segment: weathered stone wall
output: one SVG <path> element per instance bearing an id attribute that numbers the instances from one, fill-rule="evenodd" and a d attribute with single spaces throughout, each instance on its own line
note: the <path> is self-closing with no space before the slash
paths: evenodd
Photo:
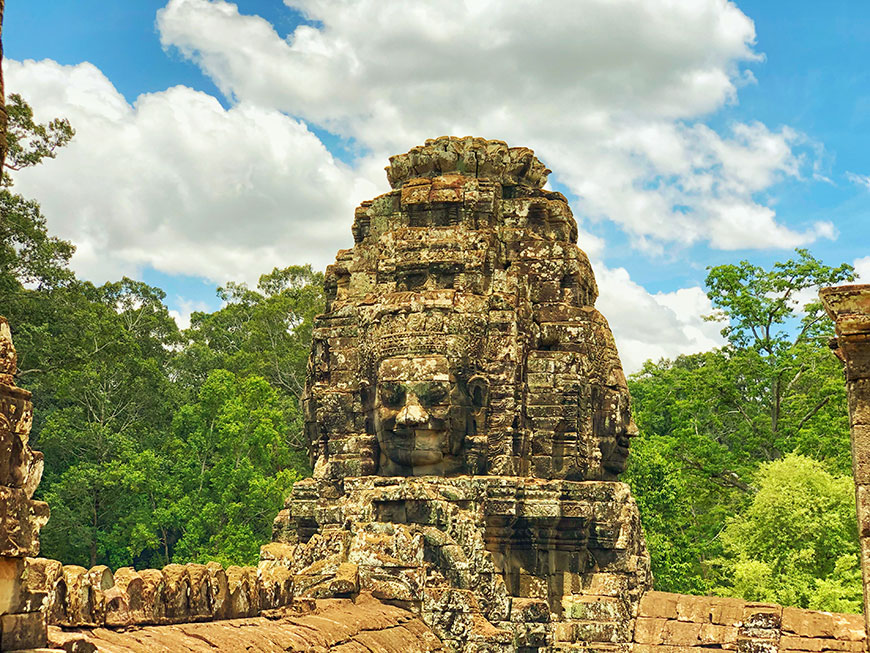
<path id="1" fill-rule="evenodd" d="M 768 653 L 841 651 L 855 653 L 864 652 L 866 639 L 862 616 L 805 610 L 772 604 L 748 602 L 740 599 L 683 595 L 652 591 L 647 593 L 641 601 L 634 634 L 634 653 L 688 653 L 693 649 L 699 653 L 713 649 L 733 650 L 748 653 Z"/>
<path id="2" fill-rule="evenodd" d="M 262 560 L 289 567 L 293 571 L 296 596 L 324 597 L 354 597 L 367 592 L 379 599 L 404 606 L 420 616 L 450 651 L 547 651 L 558 642 L 607 647 L 630 642 L 641 594 L 650 586 L 649 559 L 643 542 L 638 511 L 627 485 L 618 482 L 545 480 L 519 477 L 478 476 L 410 478 L 370 476 L 345 479 L 342 498 L 325 497 L 316 478 L 297 483 L 291 504 L 293 520 L 279 520 L 274 542 L 262 548 Z"/>
<path id="3" fill-rule="evenodd" d="M 870 631 L 870 285 L 844 285 L 820 290 L 820 297 L 829 315 L 835 322 L 836 338 L 830 345 L 843 363 L 848 397 L 851 427 L 852 466 L 856 492 L 857 515 L 861 548 L 861 564 L 864 587 L 864 605 L 865 623 Z"/>
<path id="4" fill-rule="evenodd" d="M 13 345 L 8 321 L 0 316 L 0 650 L 33 648 L 45 645 L 46 627 L 42 613 L 28 602 L 22 587 L 22 576 L 27 556 L 39 555 L 39 531 L 48 519 L 48 506 L 44 503 L 31 498 L 41 479 L 43 467 L 43 455 L 30 449 L 29 436 L 32 423 L 31 393 L 15 386 L 14 377 L 17 367 L 17 355 Z"/>
<path id="5" fill-rule="evenodd" d="M 513 598 L 510 613 L 515 626 L 522 626 L 523 636 L 510 638 L 490 632 L 478 633 L 490 639 L 484 650 L 537 652 L 589 651 L 637 653 L 710 653 L 713 649 L 745 653 L 862 653 L 866 642 L 862 616 L 796 609 L 729 598 L 693 596 L 650 591 L 642 598 L 632 633 L 606 625 L 618 618 L 617 597 L 578 601 L 569 607 L 575 617 L 561 624 L 548 636 L 542 627 L 548 618 L 546 606 L 538 600 Z M 49 627 L 49 643 L 69 651 L 149 652 L 154 650 L 191 651 L 213 650 L 234 651 L 338 651 L 342 653 L 370 653 L 384 651 L 456 651 L 451 640 L 441 641 L 415 612 L 377 600 L 370 592 L 361 592 L 351 598 L 329 599 L 297 598 L 277 610 L 260 609 L 268 618 L 241 615 L 207 624 L 202 618 L 169 619 L 164 615 L 169 605 L 164 598 L 162 620 L 115 623 L 107 617 L 101 627 L 82 623 Z M 443 600 L 462 600 L 454 595 Z M 474 634 L 465 643 L 474 644 Z M 602 642 L 608 630 L 611 638 Z"/>

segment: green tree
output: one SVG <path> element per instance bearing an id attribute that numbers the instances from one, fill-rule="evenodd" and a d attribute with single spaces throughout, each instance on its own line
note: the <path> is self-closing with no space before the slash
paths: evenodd
<path id="1" fill-rule="evenodd" d="M 67 266 L 75 248 L 70 243 L 48 235 L 45 220 L 38 203 L 11 192 L 12 180 L 6 170 L 18 170 L 38 164 L 46 158 L 54 158 L 57 149 L 67 144 L 76 133 L 65 119 L 56 119 L 47 124 L 34 123 L 32 110 L 20 95 L 12 94 L 6 107 L 8 122 L 6 137 L 8 148 L 0 182 L 0 270 L 0 303 L 9 318 L 24 293 L 25 286 L 40 289 L 53 288 L 71 281 L 73 277 Z"/>
<path id="2" fill-rule="evenodd" d="M 719 594 L 739 596 L 752 601 L 766 601 L 814 609 L 844 612 L 862 612 L 862 594 L 853 481 L 850 476 L 835 476 L 828 473 L 819 462 L 798 454 L 790 454 L 779 460 L 762 464 L 754 476 L 758 488 L 745 512 L 730 519 L 722 534 L 724 556 L 715 562 L 721 583 L 715 590 Z"/>
<path id="3" fill-rule="evenodd" d="M 55 158 L 58 149 L 69 143 L 75 132 L 66 118 L 56 118 L 46 124 L 34 122 L 32 109 L 19 94 L 11 94 L 5 106 L 8 119 L 6 135 L 7 152 L 4 167 L 16 171 L 39 164 L 46 158 Z M 2 185 L 11 187 L 12 179 L 4 169 Z"/>
<path id="4" fill-rule="evenodd" d="M 106 536 L 120 516 L 130 509 L 111 480 L 118 466 L 144 450 L 159 448 L 171 421 L 175 400 L 169 372 L 173 344 L 178 343 L 178 330 L 162 301 L 164 293 L 143 283 L 127 279 L 99 287 L 78 281 L 69 288 L 50 293 L 44 303 L 43 319 L 22 325 L 29 348 L 25 358 L 34 374 L 25 376 L 34 393 L 37 419 L 32 439 L 46 456 L 46 470 L 41 488 L 55 513 L 43 532 L 44 551 L 66 561 L 76 561 L 92 565 L 108 559 L 110 549 Z"/>
<path id="5" fill-rule="evenodd" d="M 713 585 L 710 561 L 723 555 L 721 535 L 728 516 L 742 511 L 755 494 L 755 473 L 759 465 L 793 452 L 819 459 L 831 473 L 846 474 L 850 471 L 848 416 L 841 368 L 826 346 L 833 329 L 814 296 L 818 286 L 834 284 L 853 278 L 851 266 L 827 267 L 803 250 L 797 250 L 797 257 L 766 270 L 747 262 L 711 268 L 707 277 L 708 295 L 718 312 L 711 319 L 724 320 L 727 345 L 714 351 L 647 363 L 629 380 L 635 418 L 642 434 L 634 444 L 627 477 L 637 497 L 648 538 L 660 546 L 651 548 L 658 589 L 706 593 Z"/>
<path id="6" fill-rule="evenodd" d="M 269 540 L 272 521 L 295 481 L 308 471 L 306 459 L 290 442 L 288 418 L 292 411 L 287 400 L 264 379 L 256 376 L 239 377 L 226 370 L 214 370 L 201 387 L 196 402 L 180 408 L 173 421 L 173 458 L 178 461 L 177 478 L 183 482 L 186 507 L 181 537 L 174 548 L 173 559 L 204 561 L 213 559 L 230 563 L 256 563 L 260 545 Z"/>
<path id="7" fill-rule="evenodd" d="M 299 449 L 304 447 L 299 401 L 303 390 L 314 319 L 324 309 L 323 275 L 307 265 L 277 269 L 261 276 L 255 290 L 242 283 L 229 283 L 217 291 L 226 306 L 213 313 L 193 313 L 190 328 L 185 333 L 188 341 L 176 364 L 179 378 L 191 389 L 198 388 L 211 370 L 218 368 L 230 370 L 242 376 L 255 375 L 263 377 L 275 388 L 291 400 L 290 432 L 292 445 Z"/>

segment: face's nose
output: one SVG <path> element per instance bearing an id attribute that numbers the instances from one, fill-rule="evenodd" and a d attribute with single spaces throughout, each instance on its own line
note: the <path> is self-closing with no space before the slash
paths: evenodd
<path id="1" fill-rule="evenodd" d="M 421 405 L 415 394 L 408 392 L 405 404 L 396 417 L 396 424 L 399 426 L 410 427 L 419 426 L 427 423 L 429 419 L 429 414 Z"/>
<path id="2" fill-rule="evenodd" d="M 639 430 L 633 419 L 632 419 L 627 427 L 626 432 L 626 436 L 630 438 L 638 437 L 639 433 Z"/>

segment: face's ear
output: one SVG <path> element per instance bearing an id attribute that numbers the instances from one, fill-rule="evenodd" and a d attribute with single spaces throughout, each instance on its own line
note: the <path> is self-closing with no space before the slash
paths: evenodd
<path id="1" fill-rule="evenodd" d="M 484 408 L 488 403 L 489 384 L 487 379 L 481 375 L 474 375 L 468 380 L 467 385 L 468 392 L 472 402 L 472 406 L 476 409 Z"/>

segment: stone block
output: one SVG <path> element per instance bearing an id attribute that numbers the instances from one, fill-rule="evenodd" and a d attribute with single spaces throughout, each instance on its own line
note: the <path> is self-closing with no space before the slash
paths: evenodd
<path id="1" fill-rule="evenodd" d="M 585 642 L 614 643 L 628 640 L 631 634 L 627 630 L 628 623 L 589 621 L 574 621 L 575 627 L 574 635 L 577 640 Z"/>
<path id="2" fill-rule="evenodd" d="M 236 619 L 245 617 L 249 615 L 251 611 L 250 598 L 250 591 L 247 574 L 243 568 L 238 566 L 229 566 L 226 570 L 226 576 L 229 590 L 228 601 L 228 607 L 226 618 L 231 619 Z"/>
<path id="3" fill-rule="evenodd" d="M 606 597 L 590 595 L 564 595 L 562 599 L 563 614 L 565 618 L 572 619 L 603 621 L 616 621 L 627 620 L 630 616 L 627 610 L 628 606 L 626 601 L 622 598 L 614 597 Z"/>
<path id="4" fill-rule="evenodd" d="M 870 484 L 870 425 L 862 424 L 852 424 L 851 431 L 851 442 L 853 475 L 855 483 L 859 485 L 863 485 Z"/>
<path id="5" fill-rule="evenodd" d="M 351 596 L 359 592 L 360 583 L 358 565 L 351 562 L 344 562 L 338 566 L 334 577 L 329 583 L 331 595 L 336 597 L 343 596 Z"/>
<path id="6" fill-rule="evenodd" d="M 164 618 L 167 623 L 181 623 L 189 620 L 189 610 L 190 580 L 186 566 L 178 564 L 169 564 L 162 569 L 164 588 L 164 599 L 165 607 Z"/>
<path id="7" fill-rule="evenodd" d="M 663 643 L 664 639 L 664 628 L 668 620 L 663 618 L 653 617 L 638 617 L 635 624 L 634 642 L 638 644 L 651 645 L 659 645 Z"/>
<path id="8" fill-rule="evenodd" d="M 22 582 L 22 578 L 25 567 L 25 560 L 21 558 L 12 558 L 2 557 L 0 561 L 0 615 L 5 614 L 19 612 L 22 606 L 23 596 L 26 590 Z"/>
<path id="9" fill-rule="evenodd" d="M 152 615 L 146 613 L 144 594 L 144 584 L 140 575 L 131 567 L 118 568 L 114 574 L 115 588 L 123 593 L 123 601 L 119 601 L 117 606 L 106 605 L 106 619 L 107 625 L 113 625 L 117 621 L 119 626 L 126 621 L 129 614 L 129 620 L 134 624 L 142 624 L 151 623 Z"/>
<path id="10" fill-rule="evenodd" d="M 701 646 L 713 646 L 736 645 L 738 637 L 738 627 L 734 625 L 723 625 L 711 623 L 703 623 L 699 633 L 699 642 Z"/>
<path id="11" fill-rule="evenodd" d="M 577 641 L 576 622 L 557 622 L 554 626 L 553 634 L 555 643 L 571 643 Z"/>
<path id="12" fill-rule="evenodd" d="M 853 379 L 847 384 L 848 392 L 848 400 L 851 420 L 852 424 L 870 425 L 870 379 Z"/>
<path id="13" fill-rule="evenodd" d="M 165 580 L 161 571 L 153 569 L 147 569 L 137 572 L 142 582 L 142 609 L 144 618 L 143 623 L 150 624 L 159 624 L 165 622 L 165 611 L 166 607 L 164 597 Z"/>
<path id="14" fill-rule="evenodd" d="M 189 593 L 188 598 L 189 618 L 194 621 L 210 619 L 212 616 L 212 609 L 208 578 L 208 571 L 206 565 L 190 563 L 186 565 L 189 582 Z"/>
<path id="15" fill-rule="evenodd" d="M 260 560 L 273 562 L 281 565 L 288 569 L 292 569 L 296 554 L 297 549 L 297 545 L 278 541 L 274 541 L 261 547 L 260 552 Z"/>
<path id="16" fill-rule="evenodd" d="M 391 568 L 360 566 L 359 571 L 359 590 L 369 592 L 378 599 L 420 603 L 423 600 L 424 574 L 424 568 Z"/>
<path id="17" fill-rule="evenodd" d="M 742 624 L 744 607 L 745 602 L 739 599 L 728 599 L 716 598 L 711 607 L 711 623 L 728 626 L 737 626 Z"/>
<path id="18" fill-rule="evenodd" d="M 707 597 L 687 595 L 680 595 L 677 602 L 677 618 L 681 621 L 687 621 L 699 623 L 706 623 L 711 622 L 711 600 Z"/>
<path id="19" fill-rule="evenodd" d="M 19 433 L 0 422 L 0 485 L 18 488 L 22 487 L 28 474 L 28 460 L 30 453 L 27 443 L 26 436 Z M 2 395 L 0 390 L 0 416 L 8 415 L 8 410 L 15 408 L 10 403 L 10 397 Z"/>
<path id="20" fill-rule="evenodd" d="M 24 489 L 0 486 L 0 556 L 14 557 L 37 556 L 39 551 L 38 533 L 48 520 L 49 512 L 47 503 L 28 499 Z"/>
<path id="21" fill-rule="evenodd" d="M 760 603 L 748 603 L 744 606 L 743 625 L 741 632 L 741 636 L 756 638 L 773 638 L 778 637 L 781 624 L 783 609 L 780 605 Z"/>
<path id="22" fill-rule="evenodd" d="M 226 571 L 229 593 L 229 606 L 226 618 L 239 618 L 258 615 L 259 610 L 259 592 L 257 586 L 256 568 L 247 567 L 229 566 Z"/>
<path id="23" fill-rule="evenodd" d="M 428 587 L 423 589 L 423 610 L 430 613 L 480 613 L 480 606 L 476 597 L 472 591 L 445 587 Z"/>
<path id="24" fill-rule="evenodd" d="M 739 653 L 779 653 L 779 639 L 772 639 L 738 636 L 737 646 L 735 650 Z"/>
<path id="25" fill-rule="evenodd" d="M 209 592 L 214 619 L 226 619 L 229 611 L 229 585 L 226 572 L 220 564 L 215 562 L 210 562 L 206 564 L 208 576 Z"/>
<path id="26" fill-rule="evenodd" d="M 789 635 L 785 635 L 781 637 L 779 644 L 780 649 L 799 651 L 820 652 L 828 649 L 826 640 L 821 638 L 793 636 Z"/>
<path id="27" fill-rule="evenodd" d="M 133 614 L 130 609 L 129 601 L 126 592 L 116 585 L 103 592 L 104 610 L 104 623 L 110 627 L 126 627 L 134 624 Z"/>
<path id="28" fill-rule="evenodd" d="M 784 636 L 786 632 L 795 634 L 802 637 L 819 638 L 827 638 L 834 637 L 834 615 L 830 613 L 806 610 L 786 606 L 782 611 L 781 629 Z"/>
<path id="29" fill-rule="evenodd" d="M 291 571 L 281 566 L 265 566 L 261 563 L 258 569 L 260 597 L 260 610 L 272 609 L 292 604 L 294 592 L 293 581 L 293 575 Z"/>
<path id="30" fill-rule="evenodd" d="M 547 599 L 549 595 L 548 586 L 546 579 L 526 573 L 519 573 L 519 596 L 524 598 L 541 599 Z"/>
<path id="31" fill-rule="evenodd" d="M 863 538 L 870 537 L 870 486 L 859 484 L 856 487 L 856 502 L 859 536 Z"/>
<path id="32" fill-rule="evenodd" d="M 677 619 L 678 615 L 677 608 L 678 601 L 682 595 L 663 592 L 653 591 L 649 591 L 644 594 L 640 602 L 639 609 L 639 616 L 646 617 L 654 617 L 666 619 Z M 741 618 L 742 616 L 742 604 L 741 606 Z"/>
<path id="33" fill-rule="evenodd" d="M 865 639 L 865 627 L 864 620 L 862 615 L 843 614 L 835 613 L 832 617 L 834 637 L 840 640 L 857 641 L 859 642 Z"/>
<path id="34" fill-rule="evenodd" d="M 692 622 L 669 620 L 664 626 L 662 633 L 662 639 L 664 644 L 678 646 L 695 646 L 699 644 L 701 628 L 702 624 Z"/>
<path id="35" fill-rule="evenodd" d="M 63 570 L 63 578 L 66 589 L 65 617 L 60 625 L 69 626 L 92 626 L 96 625 L 94 610 L 94 596 L 88 575 L 88 570 L 82 567 L 74 565 L 64 565 Z"/>
<path id="36" fill-rule="evenodd" d="M 88 570 L 88 581 L 91 588 L 93 599 L 93 618 L 95 623 L 100 624 L 104 623 L 105 608 L 104 591 L 114 586 L 114 581 L 112 572 L 106 565 L 98 565 Z"/>
<path id="37" fill-rule="evenodd" d="M 547 601 L 541 599 L 519 598 L 513 598 L 511 601 L 510 616 L 511 623 L 542 623 L 550 620 L 550 610 Z"/>
<path id="38" fill-rule="evenodd" d="M 44 617 L 40 612 L 28 613 L 7 614 L 0 617 L 0 650 L 11 651 L 44 647 L 47 640 L 47 632 Z"/>

